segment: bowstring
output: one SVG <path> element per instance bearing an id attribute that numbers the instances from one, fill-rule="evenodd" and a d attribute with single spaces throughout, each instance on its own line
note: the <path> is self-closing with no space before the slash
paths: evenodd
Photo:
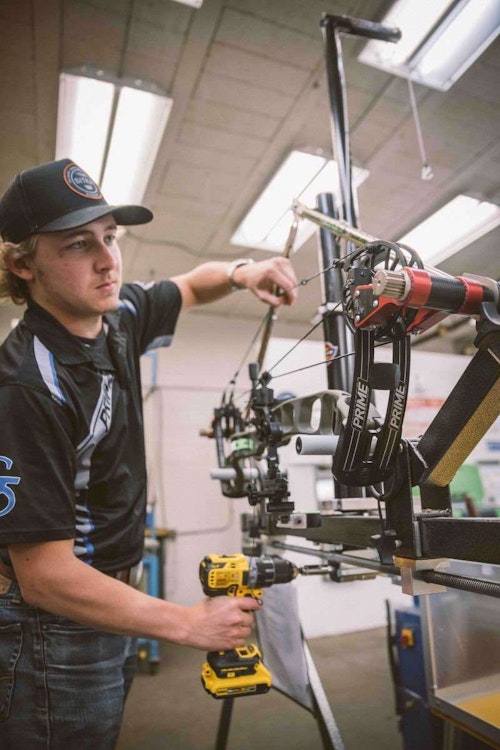
<path id="1" fill-rule="evenodd" d="M 339 301 L 316 323 L 297 341 L 293 345 L 288 351 L 284 353 L 276 363 L 266 370 L 267 376 L 288 356 L 305 340 L 323 323 L 325 319 L 338 310 L 338 308 L 343 304 Z"/>
<path id="2" fill-rule="evenodd" d="M 222 404 L 226 404 L 226 395 L 231 387 L 232 387 L 229 397 L 229 402 L 233 401 L 236 384 L 242 368 L 245 363 L 259 336 L 267 321 L 267 312 L 261 321 L 255 333 L 237 367 L 237 368 L 223 392 L 222 400 Z"/>
<path id="3" fill-rule="evenodd" d="M 235 387 L 242 368 L 262 331 L 269 321 L 269 317 L 275 313 L 275 308 L 270 307 L 261 320 L 251 340 L 234 373 L 223 392 L 221 404 L 225 404 L 229 390 L 229 402 L 240 401 L 252 391 L 246 391 L 235 398 Z M 287 290 L 278 291 L 278 296 L 282 296 L 291 291 L 306 285 L 315 279 L 340 266 L 354 254 L 359 252 L 359 247 L 336 260 L 328 267 L 312 275 L 301 280 Z M 342 302 L 341 300 L 330 310 L 299 339 L 272 367 L 267 370 L 268 375 L 279 364 L 301 343 L 311 335 L 324 321 L 329 315 L 337 311 Z M 271 379 L 302 371 L 323 364 L 329 365 L 335 360 L 324 360 L 312 365 L 307 365 L 287 373 L 283 373 L 269 377 Z M 349 352 L 334 358 L 336 360 L 350 356 L 354 356 L 354 352 Z M 259 373 L 260 378 L 262 374 L 262 369 Z"/>

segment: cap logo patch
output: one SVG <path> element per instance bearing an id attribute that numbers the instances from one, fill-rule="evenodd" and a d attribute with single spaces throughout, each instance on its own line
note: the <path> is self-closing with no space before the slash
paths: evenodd
<path id="1" fill-rule="evenodd" d="M 87 173 L 75 164 L 69 164 L 64 168 L 63 177 L 65 182 L 69 188 L 79 195 L 86 198 L 96 200 L 101 199 L 102 195 L 98 186 Z"/>

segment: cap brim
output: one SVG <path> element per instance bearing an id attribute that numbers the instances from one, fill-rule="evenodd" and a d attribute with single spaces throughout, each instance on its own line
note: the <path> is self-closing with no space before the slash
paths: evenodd
<path id="1" fill-rule="evenodd" d="M 80 227 L 84 225 L 109 214 L 112 214 L 117 224 L 127 226 L 144 224 L 150 222 L 153 218 L 153 214 L 149 209 L 142 206 L 134 205 L 119 206 L 101 205 L 97 205 L 76 210 L 58 218 L 50 222 L 37 230 L 37 232 L 41 233 L 61 231 Z"/>

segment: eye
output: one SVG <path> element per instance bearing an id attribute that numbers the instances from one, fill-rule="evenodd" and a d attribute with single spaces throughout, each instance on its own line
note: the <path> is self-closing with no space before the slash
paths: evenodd
<path id="1" fill-rule="evenodd" d="M 82 250 L 86 248 L 87 246 L 87 241 L 83 239 L 79 239 L 81 240 L 76 240 L 70 243 L 67 247 L 67 249 L 74 250 Z"/>
<path id="2" fill-rule="evenodd" d="M 116 238 L 117 239 L 115 234 L 105 235 L 105 243 L 110 246 L 111 246 L 116 242 Z"/>

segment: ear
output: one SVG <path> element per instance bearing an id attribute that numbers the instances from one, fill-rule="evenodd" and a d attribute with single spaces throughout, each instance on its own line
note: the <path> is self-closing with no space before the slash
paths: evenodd
<path id="1" fill-rule="evenodd" d="M 25 255 L 17 256 L 5 256 L 4 262 L 10 272 L 26 281 L 30 281 L 34 279 L 34 274 L 31 268 L 31 258 Z"/>

